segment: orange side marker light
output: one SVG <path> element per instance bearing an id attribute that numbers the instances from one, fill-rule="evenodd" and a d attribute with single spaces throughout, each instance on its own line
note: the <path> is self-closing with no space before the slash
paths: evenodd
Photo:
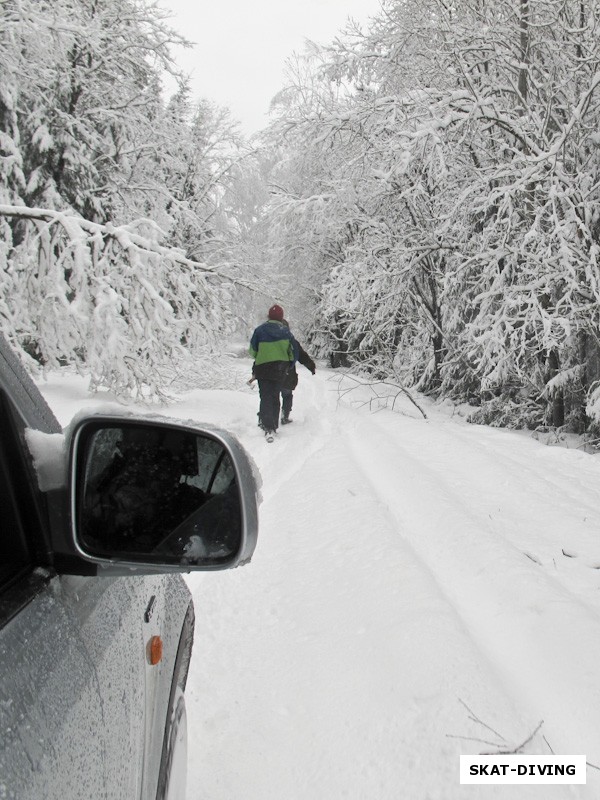
<path id="1" fill-rule="evenodd" d="M 148 646 L 148 659 L 150 664 L 154 666 L 158 664 L 162 660 L 163 652 L 163 643 L 161 637 L 157 635 L 153 635 L 149 641 Z"/>

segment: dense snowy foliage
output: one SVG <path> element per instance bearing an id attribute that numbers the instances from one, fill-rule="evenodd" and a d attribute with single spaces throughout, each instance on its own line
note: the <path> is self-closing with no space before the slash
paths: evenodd
<path id="1" fill-rule="evenodd" d="M 280 241 L 295 245 L 294 259 L 318 278 L 313 341 L 340 363 L 359 363 L 376 373 L 392 374 L 422 389 L 481 404 L 480 420 L 502 424 L 567 425 L 581 432 L 598 418 L 600 290 L 598 266 L 599 220 L 599 120 L 600 6 L 596 0 L 502 0 L 492 3 L 462 0 L 450 6 L 436 0 L 417 5 L 387 0 L 381 16 L 365 31 L 350 31 L 326 51 L 308 53 L 305 64 L 294 64 L 289 87 L 276 99 L 280 118 L 271 131 L 277 143 L 287 143 L 276 180 L 279 189 L 273 203 Z"/>
<path id="2" fill-rule="evenodd" d="M 41 365 L 71 364 L 88 369 L 95 386 L 103 385 L 121 393 L 161 394 L 165 368 L 205 356 L 218 334 L 231 327 L 231 294 L 236 272 L 231 263 L 229 241 L 237 235 L 222 204 L 232 170 L 243 161 L 247 150 L 227 112 L 202 101 L 192 103 L 185 79 L 169 102 L 164 101 L 160 80 L 167 70 L 177 77 L 168 47 L 182 38 L 165 24 L 166 13 L 144 0 L 18 0 L 8 0 L 0 6 L 0 268 L 2 276 L 0 299 L 0 328 Z"/>
<path id="3" fill-rule="evenodd" d="M 33 359 L 50 367 L 72 363 L 91 375 L 92 387 L 107 386 L 117 393 L 159 397 L 167 380 L 174 377 L 173 365 L 184 364 L 190 354 L 204 353 L 228 322 L 229 284 L 216 272 L 186 258 L 181 251 L 160 246 L 155 224 L 145 219 L 128 226 L 99 225 L 62 212 L 0 205 L 3 244 L 0 255 L 4 291 L 0 300 L 0 318 Z M 20 243 L 12 248 L 14 232 L 7 220 L 19 219 Z"/>
<path id="4" fill-rule="evenodd" d="M 182 38 L 169 28 L 160 6 L 141 0 L 8 0 L 0 6 L 0 143 L 1 265 L 0 327 L 41 364 L 85 363 L 97 384 L 128 393 L 150 382 L 150 393 L 160 394 L 160 369 L 185 357 L 204 355 L 234 316 L 250 329 L 267 297 L 283 302 L 297 331 L 334 365 L 357 366 L 401 385 L 480 406 L 474 420 L 495 424 L 591 431 L 600 427 L 599 122 L 600 0 L 460 0 L 450 6 L 440 0 L 417 3 L 383 0 L 381 13 L 365 29 L 349 26 L 330 47 L 308 46 L 305 55 L 290 58 L 288 83 L 273 101 L 274 120 L 257 148 L 242 141 L 227 112 L 191 98 L 186 79 L 167 103 L 162 94 L 161 75 L 176 71 L 168 49 Z"/>

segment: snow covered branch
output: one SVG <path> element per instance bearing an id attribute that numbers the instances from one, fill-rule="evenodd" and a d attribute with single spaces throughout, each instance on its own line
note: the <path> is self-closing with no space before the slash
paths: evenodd
<path id="1" fill-rule="evenodd" d="M 5 334 L 22 347 L 32 361 L 44 366 L 72 365 L 91 376 L 93 387 L 106 387 L 118 393 L 160 397 L 160 374 L 165 365 L 182 362 L 207 351 L 230 322 L 226 310 L 232 286 L 216 269 L 188 260 L 180 250 L 162 246 L 157 240 L 160 230 L 146 219 L 127 226 L 100 225 L 63 212 L 44 209 L 0 206 L 0 221 L 4 243 L 0 251 L 3 290 L 0 299 L 0 323 Z"/>

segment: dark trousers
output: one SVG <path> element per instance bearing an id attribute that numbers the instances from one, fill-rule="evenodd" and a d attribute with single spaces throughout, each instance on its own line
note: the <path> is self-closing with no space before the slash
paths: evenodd
<path id="1" fill-rule="evenodd" d="M 287 389 L 281 389 L 282 409 L 282 413 L 284 417 L 288 417 L 291 413 L 293 402 L 293 390 Z"/>
<path id="2" fill-rule="evenodd" d="M 279 383 L 271 380 L 262 379 L 258 379 L 259 392 L 260 396 L 259 417 L 261 426 L 267 431 L 276 431 L 278 427 L 280 407 L 280 395 L 281 387 Z"/>

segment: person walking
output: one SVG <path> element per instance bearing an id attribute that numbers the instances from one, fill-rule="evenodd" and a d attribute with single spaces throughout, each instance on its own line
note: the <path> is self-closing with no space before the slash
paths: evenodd
<path id="1" fill-rule="evenodd" d="M 281 389 L 281 409 L 282 413 L 281 420 L 281 424 L 288 424 L 292 422 L 290 416 L 293 404 L 293 393 L 298 383 L 298 375 L 294 364 L 286 377 Z M 316 366 L 314 361 L 297 341 L 298 351 L 298 355 L 297 360 L 314 375 L 316 371 Z M 288 322 L 283 318 L 282 323 L 289 328 Z"/>
<path id="2" fill-rule="evenodd" d="M 272 442 L 278 427 L 280 410 L 280 392 L 299 355 L 298 345 L 288 326 L 283 324 L 284 314 L 281 305 L 275 304 L 268 311 L 268 319 L 254 330 L 250 342 L 249 353 L 254 358 L 253 373 L 258 382 L 260 399 L 259 412 L 259 424 L 263 429 L 268 442 Z"/>

